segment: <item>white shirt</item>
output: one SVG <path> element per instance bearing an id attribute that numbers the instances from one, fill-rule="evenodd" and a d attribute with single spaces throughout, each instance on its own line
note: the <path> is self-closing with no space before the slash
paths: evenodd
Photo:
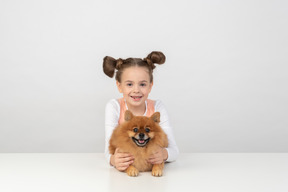
<path id="1" fill-rule="evenodd" d="M 165 162 L 170 162 L 175 161 L 179 153 L 179 150 L 176 144 L 175 138 L 174 137 L 172 128 L 170 124 L 167 112 L 164 105 L 160 100 L 155 100 L 154 105 L 155 112 L 160 112 L 160 124 L 159 124 L 166 134 L 168 139 L 168 146 L 166 149 L 168 153 L 168 158 Z M 111 153 L 110 155 L 109 152 L 109 141 L 111 137 L 113 130 L 118 126 L 118 122 L 120 115 L 120 105 L 118 101 L 119 100 L 113 99 L 106 104 L 105 115 L 105 156 L 109 164 L 110 164 Z M 145 111 L 144 115 L 142 116 L 146 116 L 146 111 Z M 146 107 L 147 111 L 147 104 L 145 101 Z"/>

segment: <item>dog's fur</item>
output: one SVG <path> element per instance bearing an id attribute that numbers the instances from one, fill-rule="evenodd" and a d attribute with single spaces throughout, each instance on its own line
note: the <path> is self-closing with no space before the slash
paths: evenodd
<path id="1" fill-rule="evenodd" d="M 132 165 L 131 165 L 126 169 L 126 173 L 130 176 L 138 176 L 139 172 L 146 171 L 152 171 L 152 176 L 162 176 L 163 173 L 164 163 L 158 164 L 153 165 L 147 162 L 148 158 L 160 148 L 168 147 L 168 141 L 167 136 L 164 132 L 159 125 L 160 119 L 160 113 L 158 112 L 154 113 L 151 117 L 139 116 L 134 116 L 128 109 L 125 113 L 125 122 L 124 122 L 114 129 L 109 144 L 109 150 L 111 154 L 115 153 L 116 148 L 119 148 L 119 152 L 127 152 L 133 155 L 135 159 Z"/>

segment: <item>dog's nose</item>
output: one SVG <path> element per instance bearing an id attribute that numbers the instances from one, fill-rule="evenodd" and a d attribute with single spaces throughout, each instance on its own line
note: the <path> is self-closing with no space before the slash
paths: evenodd
<path id="1" fill-rule="evenodd" d="M 139 136 L 139 138 L 143 139 L 145 135 L 143 134 L 145 133 L 140 133 Z"/>

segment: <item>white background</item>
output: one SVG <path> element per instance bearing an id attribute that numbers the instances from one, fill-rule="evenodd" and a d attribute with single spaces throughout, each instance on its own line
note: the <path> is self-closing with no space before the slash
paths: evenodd
<path id="1" fill-rule="evenodd" d="M 48 0 L 28 1 L 14 0 L 0 0 L 0 152 L 104 152 L 104 113 L 105 105 L 110 99 L 120 97 L 114 81 L 103 74 L 102 67 L 103 58 L 107 55 L 117 58 L 137 57 L 144 58 L 153 50 L 163 51 L 168 61 L 154 70 L 154 85 L 150 98 L 162 100 L 167 107 L 174 130 L 176 139 L 181 152 L 288 152 L 288 88 L 287 84 L 288 60 L 288 2 L 283 0 L 258 1 L 254 0 L 234 1 L 202 1 L 161 1 L 151 0 L 139 1 L 131 0 L 113 1 L 101 0 L 97 1 L 87 0 Z"/>

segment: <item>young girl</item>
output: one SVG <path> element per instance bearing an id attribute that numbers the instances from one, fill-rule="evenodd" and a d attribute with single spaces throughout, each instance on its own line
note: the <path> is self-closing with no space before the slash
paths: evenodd
<path id="1" fill-rule="evenodd" d="M 135 116 L 150 116 L 155 112 L 160 112 L 160 125 L 167 135 L 169 146 L 166 148 L 159 149 L 155 154 L 151 155 L 147 161 L 153 164 L 159 164 L 163 162 L 170 162 L 176 160 L 179 153 L 178 147 L 177 147 L 169 121 L 166 109 L 160 100 L 153 101 L 148 99 L 149 94 L 153 86 L 153 70 L 155 67 L 154 63 L 161 64 L 165 63 L 165 55 L 161 52 L 153 52 L 143 59 L 137 58 L 117 59 L 107 56 L 104 58 L 103 67 L 104 73 L 111 78 L 112 78 L 116 69 L 116 82 L 119 92 L 123 94 L 123 98 L 111 100 L 107 103 L 105 113 L 105 156 L 110 164 L 120 171 L 123 171 L 127 169 L 129 165 L 133 163 L 134 157 L 128 153 L 120 153 L 117 148 L 113 155 L 110 155 L 108 150 L 110 138 L 115 127 L 124 121 L 124 113 L 128 108 Z"/>

